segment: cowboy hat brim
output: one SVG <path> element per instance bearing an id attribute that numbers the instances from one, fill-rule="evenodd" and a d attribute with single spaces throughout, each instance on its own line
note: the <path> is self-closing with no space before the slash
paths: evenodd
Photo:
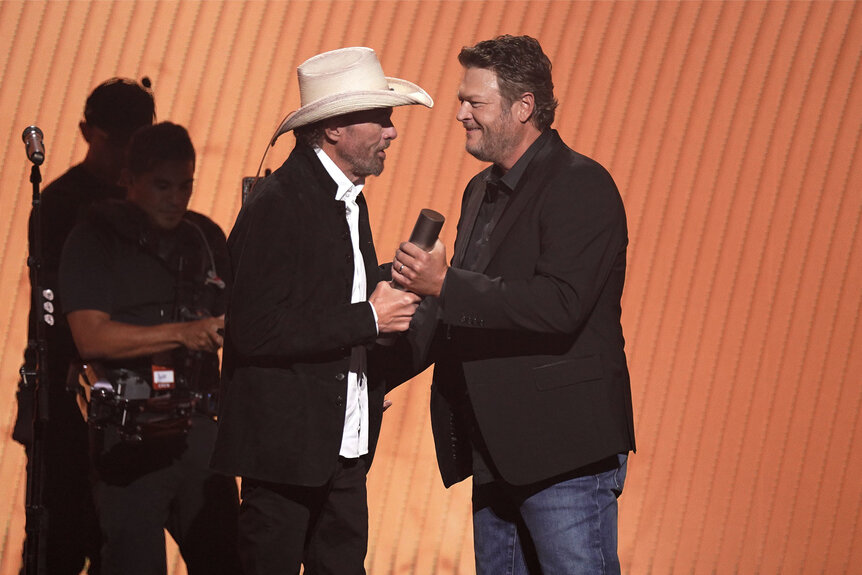
<path id="1" fill-rule="evenodd" d="M 397 78 L 386 77 L 390 90 L 367 90 L 335 94 L 317 100 L 306 105 L 291 113 L 284 119 L 271 141 L 272 146 L 281 134 L 299 127 L 311 124 L 324 119 L 358 111 L 407 105 L 423 105 L 429 108 L 433 107 L 433 100 L 422 88 L 411 82 Z"/>

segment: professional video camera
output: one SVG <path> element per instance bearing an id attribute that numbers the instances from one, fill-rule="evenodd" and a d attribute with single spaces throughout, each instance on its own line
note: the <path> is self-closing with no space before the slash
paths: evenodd
<path id="1" fill-rule="evenodd" d="M 69 381 L 78 391 L 78 403 L 85 420 L 97 430 L 114 425 L 123 441 L 138 442 L 151 438 L 181 435 L 189 431 L 193 412 L 215 417 L 218 405 L 218 359 L 217 354 L 191 351 L 181 348 L 142 360 L 129 361 L 120 366 L 115 363 L 85 362 L 73 366 Z M 184 322 L 203 317 L 182 307 L 178 315 Z"/>

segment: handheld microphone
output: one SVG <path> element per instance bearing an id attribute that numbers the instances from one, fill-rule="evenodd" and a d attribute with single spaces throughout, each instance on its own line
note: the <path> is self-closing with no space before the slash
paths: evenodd
<path id="1" fill-rule="evenodd" d="M 439 233 L 445 221 L 445 217 L 437 211 L 429 209 L 422 209 L 418 217 L 408 241 L 419 247 L 425 251 L 431 251 L 439 235 Z"/>
<path id="2" fill-rule="evenodd" d="M 427 252 L 432 250 L 439 236 L 439 233 L 445 221 L 445 217 L 437 211 L 429 209 L 422 209 L 418 217 L 408 241 Z M 394 280 L 391 282 L 393 287 L 400 290 L 406 289 Z"/>
<path id="3" fill-rule="evenodd" d="M 45 156 L 43 141 L 43 133 L 37 126 L 31 125 L 26 128 L 22 134 L 22 138 L 25 145 L 28 159 L 34 164 L 38 166 L 44 162 Z"/>

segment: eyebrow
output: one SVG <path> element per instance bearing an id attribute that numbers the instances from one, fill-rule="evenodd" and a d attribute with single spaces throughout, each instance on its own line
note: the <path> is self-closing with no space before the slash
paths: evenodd
<path id="1" fill-rule="evenodd" d="M 487 102 L 487 98 L 480 97 L 481 95 L 473 93 L 474 94 L 468 93 L 470 92 L 465 93 L 459 90 L 457 95 L 458 99 L 462 101 L 479 102 Z"/>

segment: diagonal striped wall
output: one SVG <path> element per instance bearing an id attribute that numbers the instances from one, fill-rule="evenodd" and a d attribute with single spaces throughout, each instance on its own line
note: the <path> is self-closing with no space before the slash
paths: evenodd
<path id="1" fill-rule="evenodd" d="M 720 1 L 383 0 L 116 1 L 0 0 L 0 351 L 0 575 L 17 574 L 23 530 L 24 450 L 8 439 L 15 414 L 14 390 L 24 339 L 28 289 L 25 265 L 30 173 L 19 134 L 30 123 L 43 129 L 48 153 L 42 172 L 47 182 L 84 157 L 85 147 L 76 129 L 88 91 L 111 75 L 152 77 L 159 117 L 187 125 L 199 151 L 196 191 L 191 204 L 228 230 L 239 208 L 240 178 L 255 172 L 270 134 L 284 114 L 299 106 L 294 67 L 315 53 L 352 44 L 375 47 L 388 74 L 415 80 L 436 98 L 435 109 L 401 108 L 393 115 L 399 132 L 384 174 L 370 183 L 367 193 L 380 257 L 385 260 L 408 234 L 419 208 L 431 207 L 448 215 L 442 238 L 451 247 L 462 187 L 481 165 L 463 152 L 463 131 L 455 121 L 459 47 L 505 32 L 537 36 L 552 60 L 560 109 L 555 126 L 571 146 L 608 166 L 622 192 L 629 216 L 629 272 L 623 304 L 640 451 L 630 462 L 629 479 L 621 502 L 620 549 L 625 573 L 859 573 L 862 562 L 862 451 L 862 375 L 862 230 L 862 76 L 862 4 L 849 1 Z M 468 484 L 444 491 L 435 466 L 427 411 L 428 373 L 392 393 L 377 459 L 369 480 L 372 541 L 367 563 L 369 574 L 473 574 Z M 270 152 L 265 167 L 275 167 L 290 153 L 291 137 L 283 137 Z M 171 573 L 186 572 L 171 545 Z"/>

